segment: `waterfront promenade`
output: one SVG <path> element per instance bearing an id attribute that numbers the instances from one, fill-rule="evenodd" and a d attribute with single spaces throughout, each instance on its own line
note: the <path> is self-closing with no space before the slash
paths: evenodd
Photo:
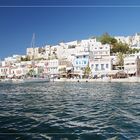
<path id="1" fill-rule="evenodd" d="M 94 83 L 98 82 L 96 83 L 100 82 L 109 83 L 113 82 L 124 83 L 139 83 L 140 81 L 140 77 L 127 77 L 129 78 L 124 78 L 116 79 L 108 78 L 100 79 L 102 78 L 94 79 L 69 79 L 65 78 L 55 79 L 50 79 L 50 82 L 94 82 Z M 0 83 L 24 83 L 22 79 L 2 79 L 1 78 Z"/>
<path id="2" fill-rule="evenodd" d="M 140 82 L 140 77 L 130 77 L 126 78 L 114 79 L 104 78 L 106 79 L 69 79 L 65 78 L 57 79 L 51 79 L 52 82 L 127 82 L 131 83 L 136 82 Z"/>

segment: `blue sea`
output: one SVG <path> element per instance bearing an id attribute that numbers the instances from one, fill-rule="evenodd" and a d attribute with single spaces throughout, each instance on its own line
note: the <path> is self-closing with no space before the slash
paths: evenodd
<path id="1" fill-rule="evenodd" d="M 0 140 L 140 140 L 140 83 L 105 83 L 75 82 L 59 82 L 49 82 L 47 83 L 39 83 L 17 84 L 0 84 Z"/>

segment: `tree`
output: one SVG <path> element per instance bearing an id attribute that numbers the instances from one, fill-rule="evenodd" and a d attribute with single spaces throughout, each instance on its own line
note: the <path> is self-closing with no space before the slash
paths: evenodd
<path id="1" fill-rule="evenodd" d="M 41 60 L 45 60 L 45 58 L 42 57 L 34 59 L 40 61 Z"/>
<path id="2" fill-rule="evenodd" d="M 115 43 L 111 49 L 111 53 L 116 53 L 120 52 L 124 54 L 125 54 L 129 51 L 129 47 L 128 44 L 120 42 L 116 42 L 118 43 Z"/>
<path id="3" fill-rule="evenodd" d="M 84 78 L 88 78 L 89 77 L 91 73 L 91 68 L 90 70 L 89 63 L 86 68 L 84 70 Z"/>
<path id="4" fill-rule="evenodd" d="M 39 67 L 38 70 L 38 75 L 39 75 L 43 74 L 44 70 L 43 67 Z"/>
<path id="5" fill-rule="evenodd" d="M 140 49 L 133 48 L 129 48 L 128 53 L 129 54 L 134 54 L 139 52 L 140 50 Z"/>
<path id="6" fill-rule="evenodd" d="M 117 43 L 117 40 L 115 38 L 111 37 L 111 40 L 110 44 L 113 45 Z"/>
<path id="7" fill-rule="evenodd" d="M 27 74 L 28 76 L 33 77 L 35 74 L 35 70 L 34 69 L 30 69 L 28 73 Z"/>
<path id="8" fill-rule="evenodd" d="M 30 57 L 28 56 L 24 57 L 26 58 L 21 57 L 21 61 L 30 61 Z"/>
<path id="9" fill-rule="evenodd" d="M 118 42 L 115 38 L 110 36 L 108 33 L 104 33 L 99 39 L 99 41 L 103 44 L 110 44 L 111 46 L 111 53 L 115 53 L 122 52 L 124 54 L 125 54 L 129 51 L 129 47 L 128 44 L 120 42 Z"/>
<path id="10" fill-rule="evenodd" d="M 118 66 L 122 67 L 124 64 L 124 59 L 125 55 L 121 52 L 118 52 L 117 55 L 117 62 Z"/>
<path id="11" fill-rule="evenodd" d="M 108 33 L 104 33 L 101 37 L 100 36 L 98 40 L 103 44 L 108 44 L 113 45 L 118 42 L 117 41 L 117 40 L 109 35 Z"/>

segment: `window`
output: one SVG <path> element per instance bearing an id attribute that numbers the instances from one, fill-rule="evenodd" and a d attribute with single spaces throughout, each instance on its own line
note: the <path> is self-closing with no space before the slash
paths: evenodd
<path id="1" fill-rule="evenodd" d="M 84 64 L 87 64 L 86 60 L 85 62 L 84 60 Z"/>
<path id="2" fill-rule="evenodd" d="M 101 64 L 101 70 L 104 70 L 104 64 Z"/>
<path id="3" fill-rule="evenodd" d="M 97 67 L 100 65 L 96 64 L 94 65 Z"/>
<path id="4" fill-rule="evenodd" d="M 76 64 L 78 64 L 78 61 L 76 61 Z"/>
<path id="5" fill-rule="evenodd" d="M 94 64 L 91 64 L 92 69 L 94 66 Z"/>
<path id="6" fill-rule="evenodd" d="M 131 65 L 131 63 L 126 63 L 126 65 Z"/>
<path id="7" fill-rule="evenodd" d="M 99 68 L 97 67 L 100 65 L 96 64 L 95 65 L 95 70 L 96 72 Z"/>
<path id="8" fill-rule="evenodd" d="M 108 66 L 110 65 L 106 64 L 106 68 L 110 67 Z"/>

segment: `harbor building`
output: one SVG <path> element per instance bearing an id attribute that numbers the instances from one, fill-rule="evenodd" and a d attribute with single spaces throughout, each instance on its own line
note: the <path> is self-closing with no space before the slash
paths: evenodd
<path id="1" fill-rule="evenodd" d="M 138 76 L 139 75 L 140 77 L 140 69 L 139 71 L 140 67 L 140 61 L 139 57 L 140 59 L 140 54 L 136 54 L 134 55 L 130 55 L 124 58 L 124 69 L 125 73 L 126 73 L 130 76 Z"/>
<path id="2" fill-rule="evenodd" d="M 73 62 L 74 72 L 74 73 L 78 73 L 81 78 L 82 78 L 84 69 L 86 68 L 89 62 L 89 52 L 82 52 L 80 53 L 75 55 L 75 58 Z"/>
<path id="3" fill-rule="evenodd" d="M 117 57 L 116 55 L 112 56 L 110 56 L 110 47 L 112 47 L 108 44 L 101 44 L 103 43 L 97 41 L 96 38 L 91 38 L 83 40 L 78 40 L 67 42 L 62 42 L 56 45 L 50 46 L 52 45 L 46 45 L 43 47 L 35 47 L 27 48 L 25 56 L 21 55 L 13 55 L 12 57 L 8 57 L 3 60 L 5 61 L 1 61 L 0 75 L 3 76 L 11 75 L 13 74 L 17 76 L 24 75 L 28 74 L 33 68 L 36 72 L 36 74 L 40 73 L 44 73 L 48 74 L 52 77 L 57 77 L 61 75 L 65 76 L 69 74 L 70 75 L 78 75 L 82 78 L 84 74 L 86 68 L 89 66 L 91 71 L 92 77 L 98 77 L 96 78 L 102 77 L 100 78 L 110 75 L 108 74 L 113 72 L 110 70 L 116 70 L 111 66 L 115 66 L 117 62 Z M 137 58 L 138 54 L 134 54 L 133 56 L 127 56 L 124 60 L 124 71 L 130 75 L 135 75 L 139 73 L 139 62 Z M 115 38 L 119 41 L 125 43 L 126 43 L 132 48 L 140 48 L 140 35 L 138 34 L 133 35 L 135 36 L 126 36 L 128 37 L 120 36 L 116 36 Z"/>
<path id="4" fill-rule="evenodd" d="M 51 76 L 49 77 L 58 77 L 59 73 L 59 60 L 57 59 L 51 59 L 53 60 L 48 60 L 48 64 L 47 67 L 48 71 L 47 69 L 49 75 Z"/>
<path id="5" fill-rule="evenodd" d="M 7 78 L 10 73 L 10 67 L 8 66 L 0 66 L 0 78 Z"/>
<path id="6" fill-rule="evenodd" d="M 123 36 L 115 36 L 115 40 L 116 38 L 118 42 L 120 42 L 128 44 L 130 48 L 133 48 L 140 49 L 140 34 L 138 33 L 137 33 L 133 36 L 125 36 L 127 37 Z"/>
<path id="7" fill-rule="evenodd" d="M 140 49 L 140 34 L 136 33 L 138 34 L 135 34 L 135 36 L 132 36 L 131 39 L 131 48 L 133 48 Z"/>
<path id="8" fill-rule="evenodd" d="M 95 46 L 92 46 L 92 55 L 89 56 L 91 56 L 90 58 L 89 65 L 91 69 L 93 77 L 97 78 L 98 77 L 104 77 L 108 76 L 108 74 L 111 69 L 111 64 L 110 49 L 110 45 L 106 44 L 104 44 L 104 45 L 99 42 L 97 42 L 93 45 Z"/>

